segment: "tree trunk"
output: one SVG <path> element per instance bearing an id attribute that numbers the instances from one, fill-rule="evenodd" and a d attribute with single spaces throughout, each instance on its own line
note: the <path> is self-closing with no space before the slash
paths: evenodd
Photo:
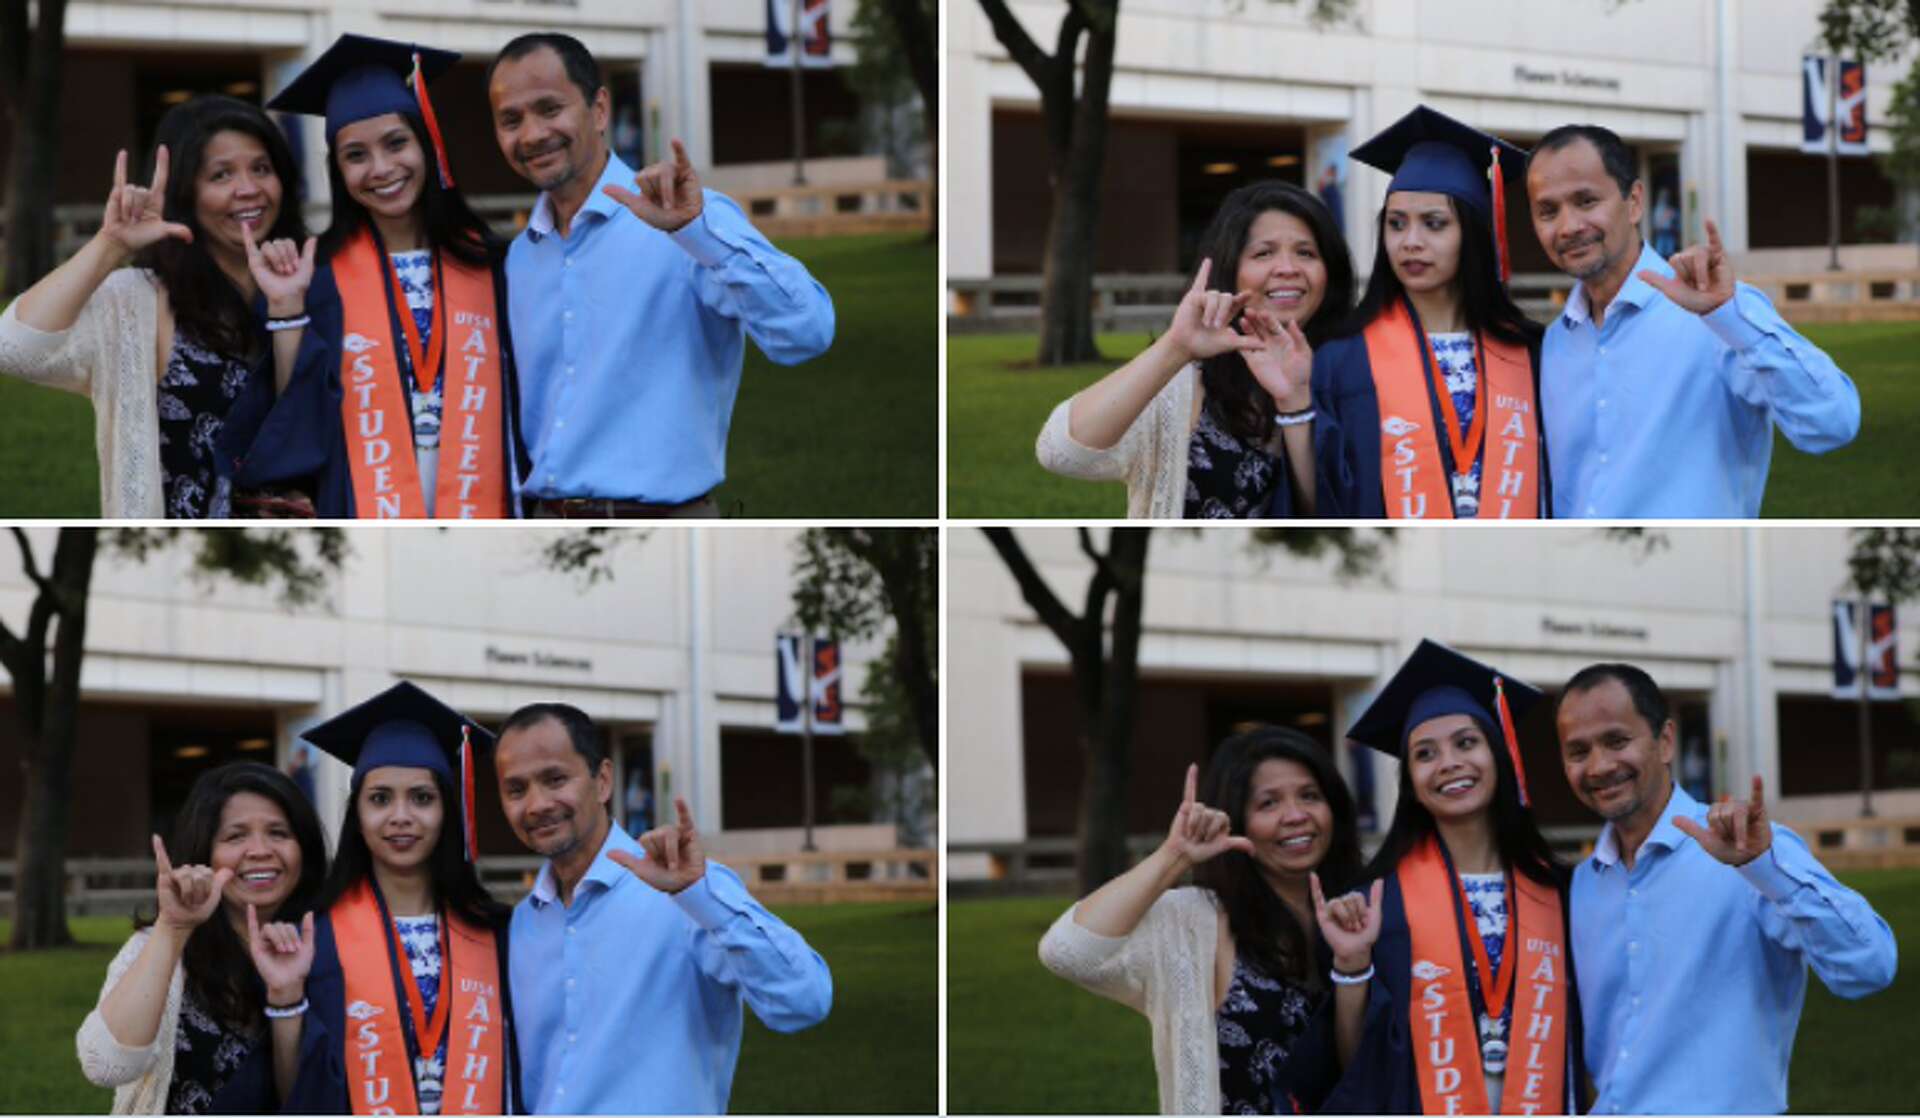
<path id="1" fill-rule="evenodd" d="M 64 907 L 65 861 L 70 839 L 73 780 L 72 761 L 76 731 L 90 583 L 97 543 L 95 530 L 67 528 L 60 531 L 50 579 L 39 588 L 42 597 L 52 597 L 54 618 L 52 674 L 39 698 L 22 694 L 19 711 L 25 732 L 22 752 L 25 795 L 18 836 L 14 920 L 10 944 L 15 950 L 63 946 L 73 942 Z"/>
<path id="2" fill-rule="evenodd" d="M 1087 610 L 1080 622 L 1088 628 L 1088 638 L 1074 656 L 1073 673 L 1081 697 L 1081 743 L 1086 752 L 1086 775 L 1080 795 L 1079 856 L 1080 895 L 1084 896 L 1127 871 L 1134 861 L 1127 855 L 1127 804 L 1133 784 L 1133 715 L 1140 682 L 1140 614 L 1145 598 L 1148 528 L 1115 528 L 1108 538 L 1106 555 L 1095 561 L 1100 565 L 1088 589 Z M 1111 639 L 1102 648 L 1107 596 L 1113 597 L 1113 625 Z"/>
<path id="3" fill-rule="evenodd" d="M 5 91 L 13 109 L 13 125 L 6 196 L 8 210 L 4 275 L 0 275 L 0 298 L 19 294 L 54 268 L 52 207 L 59 150 L 59 130 L 66 0 L 39 0 L 37 25 L 30 37 L 1 46 L 6 70 Z M 8 12 L 5 25 L 9 40 L 25 34 L 24 3 L 21 10 Z"/>
<path id="4" fill-rule="evenodd" d="M 1108 132 L 1108 109 L 1116 38 L 1117 4 L 1107 27 L 1090 26 L 1078 97 L 1065 105 L 1049 106 L 1049 116 L 1064 115 L 1069 122 L 1063 136 L 1057 124 L 1049 130 L 1053 159 L 1052 212 L 1043 267 L 1042 328 L 1036 360 L 1044 366 L 1100 361 L 1093 325 L 1093 285 L 1102 179 Z M 1070 89 L 1073 57 L 1065 58 Z"/>
<path id="5" fill-rule="evenodd" d="M 930 167 L 929 215 L 932 221 L 928 237 L 937 243 L 939 232 L 938 184 L 939 180 L 939 66 L 937 36 L 920 0 L 886 0 L 887 10 L 906 55 L 908 66 L 921 97 L 923 109 L 923 125 L 928 144 Z"/>

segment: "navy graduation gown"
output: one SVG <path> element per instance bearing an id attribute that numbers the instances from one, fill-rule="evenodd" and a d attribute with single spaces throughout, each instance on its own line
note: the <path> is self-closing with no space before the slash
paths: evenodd
<path id="1" fill-rule="evenodd" d="M 306 984 L 309 1006 L 299 1048 L 296 1077 L 281 1114 L 351 1114 L 344 1056 L 344 1039 L 347 1035 L 344 976 L 330 914 L 320 913 L 315 920 L 315 959 Z M 506 1031 L 502 1049 L 507 1061 L 505 1095 L 509 1114 L 526 1114 L 520 1090 L 515 1031 L 508 981 L 508 932 L 504 924 L 494 930 L 501 979 L 503 1015 Z M 451 996 L 443 987 L 440 997 Z"/>
<path id="2" fill-rule="evenodd" d="M 230 411 L 222 437 L 223 456 L 234 460 L 234 484 L 240 488 L 298 485 L 313 491 L 316 515 L 321 518 L 354 518 L 356 510 L 342 409 L 344 394 L 340 373 L 340 344 L 344 331 L 344 310 L 334 273 L 325 259 L 319 261 L 305 302 L 311 323 L 304 329 L 287 390 L 275 398 L 271 358 L 264 376 L 256 376 Z M 508 401 L 503 409 L 508 467 L 516 478 L 526 476 L 531 464 L 518 430 L 517 378 L 507 308 L 506 281 L 503 265 L 492 268 L 501 351 L 501 374 Z M 390 337 L 405 337 L 397 313 L 406 313 L 403 305 L 390 315 Z M 508 492 L 517 493 L 519 485 L 510 478 Z M 401 393 L 411 410 L 411 394 Z M 264 316 L 264 302 L 255 302 Z"/>
<path id="3" fill-rule="evenodd" d="M 1374 980 L 1370 984 L 1362 1037 L 1353 1059 L 1317 1110 L 1321 1113 L 1364 1114 L 1420 1114 L 1422 1105 L 1408 1012 L 1414 997 L 1411 987 L 1411 933 L 1397 875 L 1388 874 L 1383 892 L 1381 933 L 1373 951 Z M 1567 1088 L 1578 1104 L 1566 1113 L 1583 1113 L 1586 1092 L 1578 986 L 1569 964 L 1567 1042 Z M 1569 911 L 1565 887 L 1559 889 L 1563 914 Z M 1563 918 L 1563 943 L 1572 943 Z M 1332 1020 L 1331 998 L 1323 1014 Z"/>
<path id="4" fill-rule="evenodd" d="M 1311 392 L 1315 415 L 1313 437 L 1315 466 L 1316 518 L 1386 518 L 1383 482 L 1381 471 L 1380 410 L 1364 334 L 1357 333 L 1325 342 L 1315 351 L 1311 379 Z M 1538 431 L 1541 444 L 1541 516 L 1551 511 L 1550 476 L 1546 468 L 1545 429 Z M 1294 515 L 1290 488 L 1277 492 L 1267 515 L 1278 517 Z M 1537 341 L 1529 345 L 1536 402 L 1539 394 L 1540 351 Z"/>

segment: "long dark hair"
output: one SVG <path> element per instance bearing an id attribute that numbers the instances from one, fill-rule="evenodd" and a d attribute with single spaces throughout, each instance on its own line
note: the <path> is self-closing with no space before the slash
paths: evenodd
<path id="1" fill-rule="evenodd" d="M 1343 890 L 1358 880 L 1361 863 L 1355 807 L 1350 793 L 1326 751 L 1306 734 L 1285 727 L 1260 727 L 1223 740 L 1210 761 L 1199 793 L 1203 802 L 1228 812 L 1232 833 L 1245 835 L 1247 808 L 1254 776 L 1261 764 L 1272 759 L 1300 764 L 1311 774 L 1331 810 L 1333 825 L 1328 852 L 1317 870 L 1328 891 Z M 1270 975 L 1308 985 L 1318 972 L 1311 957 L 1309 933 L 1261 874 L 1251 855 L 1231 850 L 1198 866 L 1194 875 L 1196 883 L 1213 890 L 1226 913 L 1237 954 Z"/>
<path id="2" fill-rule="evenodd" d="M 418 112 L 402 111 L 397 114 L 406 122 L 424 156 L 424 181 L 422 195 L 416 204 L 423 208 L 423 225 L 428 246 L 444 250 L 465 264 L 488 267 L 504 256 L 506 244 L 472 209 L 459 190 L 441 186 L 434 149 Z M 350 196 L 341 172 L 334 141 L 329 140 L 327 161 L 331 198 L 331 223 L 319 240 L 318 255 L 325 258 L 335 253 L 352 235 L 371 224 L 371 217 L 363 206 Z"/>
<path id="3" fill-rule="evenodd" d="M 1569 872 L 1552 851 L 1530 812 L 1520 804 L 1516 774 L 1502 734 L 1478 718 L 1471 718 L 1491 750 L 1497 783 L 1490 809 L 1495 846 L 1503 865 L 1549 887 L 1563 888 L 1569 880 Z M 1436 823 L 1430 811 L 1419 802 L 1412 785 L 1411 765 L 1403 760 L 1400 767 L 1398 798 L 1394 814 L 1381 846 L 1366 869 L 1367 880 L 1394 872 L 1400 859 L 1425 837 L 1436 832 Z"/>
<path id="4" fill-rule="evenodd" d="M 476 867 L 465 859 L 465 832 L 459 800 L 449 782 L 436 772 L 432 774 L 443 805 L 441 830 L 427 861 L 435 907 L 457 914 L 482 928 L 503 928 L 512 910 L 494 899 L 479 878 Z M 353 779 L 347 812 L 341 829 L 338 850 L 317 907 L 323 910 L 330 908 L 346 893 L 373 872 L 373 859 L 361 828 L 358 803 L 364 776 Z"/>
<path id="5" fill-rule="evenodd" d="M 273 915 L 273 920 L 297 922 L 315 908 L 328 872 L 324 834 L 313 807 L 288 777 L 270 766 L 254 762 L 235 762 L 206 771 L 195 782 L 175 822 L 167 852 L 174 865 L 210 865 L 222 812 L 228 800 L 238 793 L 253 793 L 274 802 L 285 815 L 302 853 L 301 871 L 293 889 Z M 248 945 L 219 908 L 192 932 L 183 953 L 186 989 L 197 1003 L 217 1019 L 250 1032 L 261 1018 L 265 1001 L 265 989 L 252 965 Z M 151 927 L 158 913 L 135 913 L 135 928 Z"/>
<path id="6" fill-rule="evenodd" d="M 1320 304 L 1302 329 L 1310 344 L 1319 345 L 1348 314 L 1354 299 L 1354 276 L 1350 249 L 1325 205 L 1307 191 L 1282 181 L 1261 181 L 1237 188 L 1225 198 L 1200 240 L 1200 257 L 1212 260 L 1209 289 L 1229 293 L 1236 293 L 1239 264 L 1252 224 L 1261 214 L 1275 210 L 1292 215 L 1309 226 L 1325 266 L 1328 281 Z M 1270 395 L 1262 390 L 1238 352 L 1226 352 L 1200 362 L 1206 405 L 1217 420 L 1242 441 L 1263 442 L 1272 430 L 1275 409 Z"/>
<path id="7" fill-rule="evenodd" d="M 1490 225 L 1476 210 L 1447 195 L 1448 203 L 1461 228 L 1460 257 L 1454 281 L 1467 330 L 1476 334 L 1483 332 L 1501 341 L 1536 347 L 1544 329 L 1521 312 L 1499 279 Z M 1360 332 L 1393 303 L 1404 298 L 1405 291 L 1388 258 L 1384 225 L 1387 208 L 1384 204 L 1376 220 L 1376 252 L 1372 270 L 1358 306 L 1338 331 L 1343 336 Z"/>
<path id="8" fill-rule="evenodd" d="M 169 179 L 163 202 L 165 220 L 184 224 L 194 232 L 192 244 L 166 237 L 138 253 L 134 263 L 154 272 L 165 288 L 178 329 L 199 343 L 231 357 L 250 359 L 265 352 L 264 336 L 240 290 L 214 260 L 207 244 L 208 234 L 197 219 L 197 182 L 208 142 L 221 132 L 238 132 L 257 140 L 264 148 L 282 189 L 276 221 L 258 240 L 287 239 L 302 242 L 307 234 L 301 211 L 301 186 L 292 151 L 280 129 L 256 106 L 226 95 L 202 95 L 174 107 L 160 119 L 154 142 L 169 148 Z"/>

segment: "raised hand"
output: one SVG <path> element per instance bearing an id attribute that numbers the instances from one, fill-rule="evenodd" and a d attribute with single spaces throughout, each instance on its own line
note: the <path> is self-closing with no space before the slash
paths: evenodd
<path id="1" fill-rule="evenodd" d="M 163 215 L 169 167 L 169 155 L 165 144 L 157 148 L 154 177 L 150 185 L 144 187 L 127 182 L 128 154 L 124 148 L 117 153 L 113 189 L 107 202 L 98 236 L 112 244 L 121 254 L 130 255 L 164 238 L 173 237 L 189 242 L 193 240 L 192 231 L 185 225 L 165 221 Z"/>
<path id="2" fill-rule="evenodd" d="M 297 248 L 291 239 L 279 239 L 261 243 L 255 242 L 250 224 L 242 223 L 243 236 L 250 273 L 267 301 L 269 313 L 279 317 L 297 316 L 304 307 L 306 293 L 313 277 L 317 238 L 309 236 L 303 247 Z"/>
<path id="3" fill-rule="evenodd" d="M 1255 849 L 1250 839 L 1230 834 L 1230 819 L 1226 812 L 1197 802 L 1198 765 L 1194 763 L 1187 771 L 1182 802 L 1176 812 L 1163 848 L 1184 864 L 1197 865 L 1231 849 L 1250 854 Z"/>
<path id="4" fill-rule="evenodd" d="M 1313 351 L 1296 321 L 1283 321 L 1273 312 L 1253 307 L 1242 314 L 1242 322 L 1252 337 L 1261 343 L 1261 348 L 1241 351 L 1241 355 L 1256 380 L 1273 399 L 1277 408 L 1285 412 L 1304 411 L 1311 403 L 1310 383 Z"/>
<path id="5" fill-rule="evenodd" d="M 676 823 L 649 830 L 638 838 L 646 856 L 640 859 L 624 851 L 609 851 L 609 857 L 649 885 L 663 892 L 676 893 L 699 880 L 705 874 L 705 856 L 685 799 L 675 796 Z"/>
<path id="6" fill-rule="evenodd" d="M 1732 298 L 1735 292 L 1735 276 L 1715 222 L 1706 220 L 1707 244 L 1691 246 L 1668 259 L 1677 274 L 1672 280 L 1652 270 L 1640 270 L 1639 277 L 1687 310 L 1703 315 L 1712 312 Z"/>
<path id="7" fill-rule="evenodd" d="M 226 886 L 234 876 L 232 870 L 224 868 L 217 871 L 205 866 L 193 865 L 173 867 L 162 838 L 155 833 L 152 841 L 157 867 L 156 892 L 158 904 L 157 922 L 183 933 L 190 933 L 208 918 L 220 904 Z"/>
<path id="8" fill-rule="evenodd" d="M 299 927 L 283 922 L 259 925 L 255 905 L 248 904 L 248 941 L 251 958 L 267 990 L 269 1003 L 284 1006 L 297 1002 L 304 994 L 305 983 L 312 966 L 315 950 L 312 912 L 307 913 Z"/>
<path id="9" fill-rule="evenodd" d="M 650 225 L 667 232 L 676 231 L 700 216 L 705 201 L 698 176 L 681 142 L 675 138 L 671 143 L 674 157 L 647 166 L 634 177 L 638 193 L 610 184 L 602 190 Z"/>
<path id="10" fill-rule="evenodd" d="M 1265 342 L 1234 329 L 1233 323 L 1253 298 L 1252 291 L 1233 294 L 1209 290 L 1207 286 L 1212 264 L 1211 258 L 1203 258 L 1193 282 L 1179 304 L 1167 333 L 1167 340 L 1178 349 L 1184 363 L 1199 360 L 1232 350 L 1245 351 L 1265 349 Z"/>
<path id="11" fill-rule="evenodd" d="M 1371 960 L 1371 952 L 1380 935 L 1384 878 L 1377 878 L 1366 897 L 1355 891 L 1328 901 L 1325 897 L 1317 873 L 1310 873 L 1310 889 L 1317 923 L 1339 969 L 1350 972 L 1364 971 Z"/>
<path id="12" fill-rule="evenodd" d="M 1753 776 L 1751 800 L 1745 803 L 1737 802 L 1726 796 L 1710 807 L 1705 827 L 1690 819 L 1676 815 L 1674 819 L 1675 826 L 1694 840 L 1716 859 L 1733 866 L 1742 865 L 1770 849 L 1772 834 L 1765 808 L 1762 776 Z"/>

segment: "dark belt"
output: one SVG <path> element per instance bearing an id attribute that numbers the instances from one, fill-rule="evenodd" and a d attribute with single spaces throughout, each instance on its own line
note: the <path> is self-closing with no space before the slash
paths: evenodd
<path id="1" fill-rule="evenodd" d="M 709 501 L 709 494 L 703 494 L 687 501 L 675 503 L 661 503 L 595 498 L 530 498 L 524 503 L 527 517 L 574 519 L 633 519 L 668 518 L 685 512 L 693 506 Z"/>

